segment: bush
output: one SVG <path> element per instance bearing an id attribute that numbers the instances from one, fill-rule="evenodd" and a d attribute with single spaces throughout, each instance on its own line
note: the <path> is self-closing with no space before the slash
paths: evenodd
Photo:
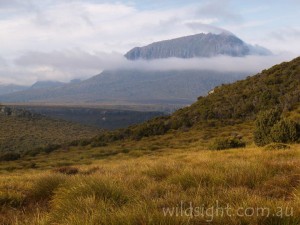
<path id="1" fill-rule="evenodd" d="M 0 155 L 0 161 L 13 161 L 17 160 L 21 158 L 21 155 L 19 153 L 11 152 L 6 152 L 8 153 L 4 153 Z"/>
<path id="2" fill-rule="evenodd" d="M 91 143 L 91 147 L 104 147 L 108 145 L 104 142 L 97 141 L 99 142 L 95 141 Z"/>
<path id="3" fill-rule="evenodd" d="M 240 139 L 236 138 L 218 138 L 217 140 L 216 138 L 210 147 L 211 150 L 221 150 L 235 148 L 242 148 L 246 147 L 246 143 Z"/>
<path id="4" fill-rule="evenodd" d="M 60 148 L 61 146 L 57 144 L 51 144 L 49 145 L 44 148 L 44 152 L 48 154 Z"/>
<path id="5" fill-rule="evenodd" d="M 91 142 L 90 140 L 86 139 L 81 139 L 83 140 L 79 140 L 79 146 L 83 146 L 82 147 L 89 145 Z"/>
<path id="6" fill-rule="evenodd" d="M 297 124 L 294 122 L 288 119 L 282 119 L 273 126 L 270 133 L 271 138 L 273 142 L 282 143 L 292 143 L 296 142 L 298 138 L 297 135 Z"/>
<path id="7" fill-rule="evenodd" d="M 293 121 L 289 119 L 280 117 L 280 112 L 276 109 L 266 111 L 259 114 L 256 120 L 256 128 L 254 132 L 254 141 L 257 146 L 264 146 L 273 142 L 280 143 L 295 143 L 299 139 L 298 124 Z"/>
<path id="8" fill-rule="evenodd" d="M 257 146 L 264 146 L 272 142 L 272 139 L 270 135 L 272 127 L 280 120 L 281 113 L 280 112 L 278 109 L 273 109 L 271 110 L 265 111 L 258 114 L 255 124 L 256 126 L 254 133 L 254 141 Z"/>
<path id="9" fill-rule="evenodd" d="M 34 148 L 36 149 L 31 149 L 25 152 L 24 155 L 28 155 L 29 156 L 34 157 L 41 153 L 43 150 L 43 148 Z"/>

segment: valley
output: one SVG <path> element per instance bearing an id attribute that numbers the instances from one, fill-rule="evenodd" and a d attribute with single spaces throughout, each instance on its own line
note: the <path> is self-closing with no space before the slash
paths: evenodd
<path id="1" fill-rule="evenodd" d="M 40 105 L 10 105 L 16 108 L 23 109 L 27 110 L 33 113 L 39 114 L 55 119 L 59 119 L 68 121 L 73 122 L 84 125 L 101 129 L 112 130 L 121 128 L 125 128 L 129 126 L 144 122 L 151 119 L 155 117 L 161 116 L 166 114 L 166 112 L 153 111 L 147 111 L 147 106 L 144 107 L 137 105 L 136 108 L 142 111 L 135 111 L 129 108 L 135 108 L 127 105 L 128 110 L 124 109 L 126 106 L 111 106 L 111 108 L 108 106 L 68 106 L 50 105 L 46 106 Z M 155 106 L 151 107 L 154 109 L 157 107 Z M 148 110 L 151 109 L 150 105 Z"/>

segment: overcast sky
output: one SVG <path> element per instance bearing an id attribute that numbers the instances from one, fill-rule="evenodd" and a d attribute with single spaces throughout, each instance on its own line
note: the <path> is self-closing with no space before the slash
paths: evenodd
<path id="1" fill-rule="evenodd" d="M 205 32 L 219 32 L 224 29 L 232 32 L 246 42 L 252 44 L 258 44 L 271 50 L 276 55 L 268 60 L 259 58 L 247 57 L 240 65 L 251 68 L 257 63 L 257 70 L 281 61 L 300 55 L 300 0 L 253 0 L 249 1 L 235 0 L 132 0 L 107 1 L 100 0 L 0 0 L 0 83 L 9 83 L 30 84 L 38 80 L 54 80 L 67 81 L 74 78 L 87 78 L 100 72 L 104 69 L 109 69 L 124 65 L 132 67 L 132 62 L 129 66 L 121 56 L 135 46 L 142 46 L 156 41 Z M 182 60 L 177 64 L 184 67 L 200 64 L 193 61 Z M 226 63 L 228 63 L 228 59 L 224 59 Z"/>

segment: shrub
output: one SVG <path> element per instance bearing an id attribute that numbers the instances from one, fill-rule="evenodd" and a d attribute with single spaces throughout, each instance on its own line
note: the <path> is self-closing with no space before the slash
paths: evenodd
<path id="1" fill-rule="evenodd" d="M 57 144 L 51 144 L 49 145 L 44 148 L 44 152 L 47 153 L 47 154 L 52 152 L 60 148 L 61 146 Z"/>
<path id="2" fill-rule="evenodd" d="M 104 142 L 97 141 L 99 142 L 95 141 L 91 143 L 91 147 L 104 147 L 108 145 Z"/>
<path id="3" fill-rule="evenodd" d="M 17 160 L 21 158 L 21 155 L 19 153 L 11 152 L 7 152 L 0 155 L 0 161 L 13 161 Z"/>
<path id="4" fill-rule="evenodd" d="M 91 142 L 91 141 L 87 139 L 83 139 L 79 141 L 79 146 L 83 146 L 82 147 L 89 145 Z"/>
<path id="5" fill-rule="evenodd" d="M 282 143 L 291 143 L 296 142 L 298 138 L 297 135 L 297 124 L 294 122 L 288 119 L 282 119 L 274 125 L 271 130 L 270 135 L 273 142 Z"/>
<path id="6" fill-rule="evenodd" d="M 272 110 L 261 112 L 258 116 L 256 120 L 256 128 L 254 132 L 254 140 L 256 145 L 260 146 L 264 146 L 273 142 L 280 143 L 294 143 L 299 139 L 298 124 L 291 120 L 286 118 L 281 118 L 279 110 L 273 108 Z"/>
<path id="7" fill-rule="evenodd" d="M 271 110 L 265 111 L 258 114 L 255 124 L 256 126 L 254 133 L 254 141 L 256 145 L 260 146 L 264 146 L 272 142 L 272 138 L 270 136 L 271 130 L 272 128 L 280 119 L 281 114 L 279 110 L 277 109 L 273 109 Z"/>
<path id="8" fill-rule="evenodd" d="M 34 148 L 36 149 L 31 149 L 25 152 L 24 155 L 28 155 L 29 156 L 34 157 L 41 153 L 43 150 L 42 148 Z"/>
<path id="9" fill-rule="evenodd" d="M 240 139 L 236 138 L 218 138 L 217 140 L 216 138 L 210 147 L 211 150 L 221 150 L 235 148 L 241 148 L 246 147 L 246 143 Z"/>

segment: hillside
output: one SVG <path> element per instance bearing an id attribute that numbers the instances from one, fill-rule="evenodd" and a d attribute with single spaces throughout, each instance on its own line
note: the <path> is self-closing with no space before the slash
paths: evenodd
<path id="1" fill-rule="evenodd" d="M 300 57 L 299 57 L 289 62 L 285 62 L 263 71 L 255 76 L 249 77 L 244 80 L 238 81 L 232 84 L 224 85 L 215 88 L 213 93 L 205 97 L 199 97 L 198 101 L 191 106 L 177 112 L 172 116 L 172 120 L 187 120 L 189 123 L 194 124 L 201 120 L 218 119 L 253 119 L 259 111 L 266 110 L 274 107 L 278 107 L 286 112 L 296 109 L 300 101 Z"/>
<path id="2" fill-rule="evenodd" d="M 151 44 L 143 47 L 136 47 L 131 50 L 125 54 L 125 58 L 132 60 L 145 59 L 147 60 L 173 57 L 180 58 L 208 57 L 210 57 L 221 55 L 225 55 L 235 57 L 240 57 L 248 55 L 269 55 L 272 53 L 270 51 L 262 47 L 256 46 L 252 46 L 244 42 L 240 39 L 234 35 L 230 33 L 224 32 L 220 34 L 214 34 L 210 33 L 206 34 L 202 33 L 190 36 L 183 37 L 174 39 L 157 42 Z"/>
<path id="3" fill-rule="evenodd" d="M 0 84 L 0 95 L 10 94 L 11 93 L 23 91 L 29 88 L 28 86 L 17 85 L 13 84 Z"/>
<path id="4" fill-rule="evenodd" d="M 0 153 L 11 152 L 25 153 L 29 151 L 33 151 L 41 147 L 45 147 L 49 145 L 54 145 L 66 143 L 79 139 L 85 139 L 90 138 L 101 132 L 99 129 L 89 127 L 61 120 L 50 119 L 46 117 L 23 110 L 7 108 L 2 106 L 0 113 Z"/>
<path id="5" fill-rule="evenodd" d="M 33 84 L 30 88 L 31 89 L 47 89 L 52 88 L 61 87 L 65 85 L 66 85 L 66 83 L 55 81 L 37 81 L 37 82 Z"/>

